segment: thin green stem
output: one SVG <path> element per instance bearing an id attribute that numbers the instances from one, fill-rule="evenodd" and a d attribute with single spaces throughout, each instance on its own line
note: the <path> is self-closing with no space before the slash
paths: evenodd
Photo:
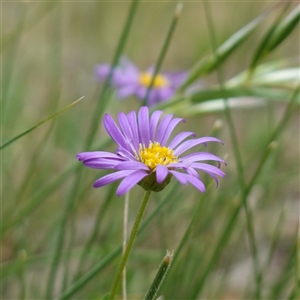
<path id="1" fill-rule="evenodd" d="M 120 245 L 106 257 L 102 260 L 97 263 L 86 273 L 80 278 L 66 291 L 57 299 L 64 300 L 69 298 L 89 282 L 118 255 L 122 253 L 122 246 Z M 138 231 L 139 235 L 147 226 L 156 215 L 162 210 L 165 205 L 171 201 L 172 197 L 171 196 L 178 190 L 178 185 L 174 185 L 170 192 L 165 195 L 165 197 L 159 204 L 143 222 Z"/>
<path id="2" fill-rule="evenodd" d="M 111 290 L 109 300 L 113 300 L 115 295 L 117 291 L 118 285 L 120 281 L 123 270 L 127 262 L 130 253 L 137 235 L 138 229 L 146 207 L 149 199 L 150 197 L 151 192 L 150 190 L 145 192 L 144 196 L 137 215 L 130 235 L 127 245 L 119 265 L 118 270 L 113 283 Z"/>
<path id="3" fill-rule="evenodd" d="M 89 133 L 84 145 L 84 149 L 87 151 L 91 146 L 93 140 L 97 131 L 100 120 L 108 101 L 109 95 L 109 89 L 110 83 L 114 70 L 115 65 L 116 65 L 123 50 L 130 30 L 137 7 L 139 0 L 133 0 L 130 8 L 129 13 L 114 56 L 111 69 L 108 77 L 105 83 L 96 108 L 94 112 Z M 66 200 L 65 204 L 65 208 L 61 220 L 60 229 L 58 234 L 58 238 L 55 247 L 55 252 L 49 275 L 46 293 L 46 299 L 51 299 L 55 278 L 60 260 L 60 256 L 61 251 L 64 241 L 65 233 L 65 229 L 67 222 L 68 216 L 72 209 L 73 203 L 79 189 L 83 173 L 83 169 L 80 165 L 76 171 L 77 175 L 69 195 Z"/>
<path id="4" fill-rule="evenodd" d="M 156 75 L 157 75 L 161 67 L 163 61 L 167 52 L 172 37 L 177 24 L 182 7 L 182 3 L 178 3 L 176 7 L 174 16 L 168 31 L 167 36 L 165 40 L 154 69 L 150 84 L 149 84 L 143 103 L 144 106 L 147 105 L 148 100 L 151 90 L 153 87 Z"/>
<path id="5" fill-rule="evenodd" d="M 115 193 L 116 187 L 115 183 L 114 185 L 113 183 L 110 187 L 108 192 L 105 198 L 103 203 L 99 208 L 95 223 L 93 227 L 93 231 L 88 240 L 84 248 L 80 257 L 76 274 L 74 277 L 76 281 L 79 277 L 83 267 L 84 267 L 84 264 L 86 256 L 88 255 L 97 236 L 100 228 L 101 227 L 101 223 L 108 208 L 112 201 L 111 200 Z"/>
<path id="6" fill-rule="evenodd" d="M 68 105 L 59 111 L 43 120 L 37 123 L 37 124 L 21 133 L 15 137 L 10 140 L 6 142 L 2 145 L 0 146 L 0 150 L 4 149 L 6 147 L 15 141 L 24 136 L 44 123 L 54 118 L 61 113 L 67 110 L 75 104 L 77 103 L 85 97 L 82 97 Z"/>
<path id="7" fill-rule="evenodd" d="M 285 127 L 291 115 L 294 111 L 294 105 L 297 100 L 298 100 L 299 96 L 300 86 L 298 86 L 293 95 L 280 122 L 268 141 L 268 145 L 265 150 L 261 159 L 259 165 L 250 182 L 245 190 L 245 194 L 249 194 L 249 193 L 253 186 L 262 169 L 262 167 L 264 164 L 270 153 L 273 149 L 275 145 L 274 142 L 278 137 Z"/>
<path id="8" fill-rule="evenodd" d="M 223 95 L 225 110 L 224 110 L 227 122 L 229 127 L 230 135 L 233 146 L 234 155 L 236 162 L 239 182 L 243 196 L 242 197 L 242 201 L 243 205 L 246 215 L 247 228 L 250 244 L 252 254 L 254 262 L 255 278 L 256 283 L 256 287 L 255 298 L 260 300 L 261 280 L 261 273 L 259 265 L 257 250 L 253 225 L 252 214 L 248 206 L 246 194 L 244 192 L 246 189 L 246 185 L 244 175 L 243 165 L 242 160 L 239 149 L 233 120 L 231 114 L 230 109 L 225 91 L 224 81 L 224 77 L 220 65 L 218 65 L 217 70 L 218 81 L 219 81 L 221 91 Z M 207 0 L 203 2 L 204 4 L 206 15 L 207 22 L 209 29 L 210 33 L 210 37 L 212 46 L 216 60 L 218 60 L 217 46 L 216 42 L 211 10 Z"/>

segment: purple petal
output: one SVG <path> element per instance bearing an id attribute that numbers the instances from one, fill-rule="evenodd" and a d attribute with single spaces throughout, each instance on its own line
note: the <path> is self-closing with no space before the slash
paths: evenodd
<path id="1" fill-rule="evenodd" d="M 132 154 L 131 151 L 128 150 L 121 147 L 117 149 L 117 154 L 124 160 L 136 161 L 136 157 L 134 155 L 136 154 Z"/>
<path id="2" fill-rule="evenodd" d="M 95 75 L 96 79 L 100 80 L 101 81 L 105 80 L 109 74 L 111 68 L 110 64 L 100 64 L 95 67 Z"/>
<path id="3" fill-rule="evenodd" d="M 90 168 L 99 169 L 114 169 L 115 166 L 120 164 L 122 162 L 119 160 L 101 159 L 90 159 L 92 160 L 87 160 L 83 162 L 84 165 Z"/>
<path id="4" fill-rule="evenodd" d="M 167 78 L 171 84 L 173 88 L 177 89 L 176 88 L 178 87 L 184 82 L 188 75 L 188 72 L 172 72 L 174 73 L 169 72 L 164 74 Z"/>
<path id="5" fill-rule="evenodd" d="M 168 169 L 175 169 L 179 168 L 177 169 L 181 168 L 185 169 L 191 166 L 189 165 L 191 164 L 181 163 L 172 163 L 167 165 Z"/>
<path id="6" fill-rule="evenodd" d="M 145 177 L 149 174 L 144 171 L 140 170 L 136 170 L 138 171 L 134 171 L 124 179 L 118 187 L 116 194 L 119 196 L 125 193 L 129 190 L 139 182 Z"/>
<path id="7" fill-rule="evenodd" d="M 140 136 L 140 141 L 147 147 L 148 147 L 150 140 L 149 120 L 149 112 L 148 108 L 144 106 L 139 109 L 138 116 L 138 124 Z"/>
<path id="8" fill-rule="evenodd" d="M 141 100 L 143 100 L 145 98 L 147 90 L 147 87 L 143 86 L 144 85 L 139 85 L 135 93 L 136 97 Z"/>
<path id="9" fill-rule="evenodd" d="M 76 155 L 76 157 L 79 161 L 83 161 L 88 159 L 97 158 L 111 158 L 120 159 L 120 157 L 113 153 L 102 151 L 92 151 L 90 152 L 82 152 Z"/>
<path id="10" fill-rule="evenodd" d="M 202 170 L 202 171 L 212 173 L 217 175 L 224 178 L 225 174 L 223 171 L 216 167 L 205 163 L 193 163 L 192 162 L 191 167 Z"/>
<path id="11" fill-rule="evenodd" d="M 162 143 L 161 142 L 161 141 L 165 133 L 167 128 L 173 117 L 174 116 L 170 114 L 165 116 L 164 116 L 159 125 L 156 136 L 156 142 Z"/>
<path id="12" fill-rule="evenodd" d="M 154 114 L 151 115 L 150 122 L 150 139 L 153 143 L 155 140 L 155 136 L 156 130 L 158 123 L 159 120 L 162 113 L 162 111 L 158 110 L 152 113 Z"/>
<path id="13" fill-rule="evenodd" d="M 205 192 L 205 187 L 203 183 L 200 179 L 190 175 L 188 175 L 189 177 L 188 176 L 188 181 L 193 185 L 199 190 L 203 193 Z"/>
<path id="14" fill-rule="evenodd" d="M 194 136 L 195 138 L 196 134 L 193 132 L 182 132 L 178 134 L 177 134 L 170 143 L 168 147 L 171 149 L 173 149 L 185 139 L 190 136 Z"/>
<path id="15" fill-rule="evenodd" d="M 126 162 L 122 162 L 115 165 L 115 169 L 120 170 L 142 170 L 149 171 L 149 169 L 144 163 L 136 161 L 137 162 L 128 161 L 124 161 Z"/>
<path id="16" fill-rule="evenodd" d="M 136 113 L 137 112 L 133 111 L 129 113 L 128 112 L 127 117 L 128 121 L 132 131 L 133 138 L 133 142 L 135 146 L 135 150 L 138 151 L 139 147 L 140 140 L 139 139 L 138 129 Z"/>
<path id="17" fill-rule="evenodd" d="M 126 149 L 130 150 L 130 149 L 127 144 L 127 142 L 123 135 L 116 124 L 112 118 L 109 114 L 104 115 L 104 119 L 103 123 L 106 130 L 111 137 L 117 144 Z"/>
<path id="18" fill-rule="evenodd" d="M 176 118 L 172 120 L 167 127 L 163 137 L 161 140 L 160 144 L 163 146 L 166 145 L 167 142 L 171 134 L 174 129 L 178 124 L 180 122 L 185 122 L 185 120 L 181 118 Z"/>
<path id="19" fill-rule="evenodd" d="M 216 142 L 223 143 L 223 142 L 216 138 L 212 137 L 202 137 L 200 138 L 186 141 L 177 147 L 174 152 L 175 155 L 178 156 L 184 152 L 197 145 L 206 143 L 207 142 Z"/>
<path id="20" fill-rule="evenodd" d="M 165 86 L 167 87 L 164 87 L 157 89 L 157 95 L 158 101 L 156 102 L 160 102 L 165 101 L 169 99 L 174 95 L 174 90 L 169 86 Z"/>
<path id="21" fill-rule="evenodd" d="M 219 183 L 218 179 L 215 174 L 209 172 L 205 172 L 208 174 L 214 179 L 216 184 L 216 189 L 218 187 Z"/>
<path id="22" fill-rule="evenodd" d="M 200 179 L 200 177 L 196 170 L 191 167 L 186 168 L 185 170 L 188 174 L 192 176 Z"/>
<path id="23" fill-rule="evenodd" d="M 117 92 L 118 98 L 123 99 L 135 94 L 136 86 L 137 86 L 136 83 L 129 83 L 127 84 L 122 86 L 118 88 Z"/>
<path id="24" fill-rule="evenodd" d="M 186 185 L 187 181 L 187 180 L 186 176 L 183 175 L 187 175 L 186 174 L 170 170 L 169 171 L 181 184 Z"/>
<path id="25" fill-rule="evenodd" d="M 119 71 L 116 75 L 114 81 L 115 85 L 119 87 L 122 87 L 128 85 L 133 85 L 137 86 L 139 79 L 140 72 L 137 68 L 130 60 L 126 59 L 121 59 L 120 66 L 118 69 Z"/>
<path id="26" fill-rule="evenodd" d="M 226 166 L 226 162 L 217 156 L 207 152 L 196 152 L 191 154 L 190 154 L 186 156 L 180 158 L 180 162 L 187 163 L 192 163 L 198 161 L 209 160 L 221 162 L 225 163 Z"/>
<path id="27" fill-rule="evenodd" d="M 118 119 L 120 127 L 124 136 L 128 143 L 128 147 L 131 149 L 132 153 L 135 153 L 136 151 L 135 143 L 134 138 L 131 127 L 127 118 L 123 112 L 122 112 L 118 114 Z"/>
<path id="28" fill-rule="evenodd" d="M 149 94 L 147 101 L 147 106 L 151 107 L 152 106 L 160 102 L 162 100 L 159 97 L 158 89 L 154 87 L 153 86 Z"/>
<path id="29" fill-rule="evenodd" d="M 106 175 L 96 181 L 93 185 L 96 188 L 98 188 L 108 184 L 125 177 L 132 173 L 136 171 L 128 170 L 124 170 L 122 171 L 114 172 L 114 173 Z"/>
<path id="30" fill-rule="evenodd" d="M 174 171 L 170 171 L 179 182 L 185 185 L 188 181 L 189 182 L 195 186 L 198 189 L 202 192 L 206 191 L 205 190 L 205 187 L 202 181 L 199 179 L 191 175 L 178 172 Z"/>
<path id="31" fill-rule="evenodd" d="M 140 72 L 139 70 L 136 66 L 131 60 L 126 57 L 122 57 L 120 61 L 120 64 L 123 69 L 124 67 L 124 70 L 126 70 L 131 73 L 139 74 Z"/>
<path id="32" fill-rule="evenodd" d="M 157 165 L 156 168 L 156 179 L 158 183 L 162 183 L 165 179 L 167 176 L 169 172 L 168 168 L 165 166 L 161 165 Z"/>

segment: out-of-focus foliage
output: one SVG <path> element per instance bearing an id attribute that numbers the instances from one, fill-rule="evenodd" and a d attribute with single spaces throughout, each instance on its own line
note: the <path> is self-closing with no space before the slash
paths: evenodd
<path id="1" fill-rule="evenodd" d="M 208 188 L 203 196 L 191 186 L 180 187 L 173 180 L 163 193 L 152 194 L 134 249 L 127 266 L 127 281 L 128 299 L 142 298 L 146 293 L 167 250 L 175 250 L 172 266 L 159 293 L 166 299 L 247 299 L 259 295 L 260 299 L 295 299 L 299 296 L 297 286 L 297 242 L 299 195 L 299 78 L 299 5 L 295 3 L 246 2 L 209 2 L 214 27 L 217 50 L 211 47 L 212 32 L 208 29 L 204 3 L 183 1 L 184 6 L 161 62 L 160 69 L 166 71 L 189 71 L 190 77 L 179 92 L 171 99 L 152 108 L 186 118 L 186 123 L 180 125 L 180 130 L 192 130 L 199 136 L 213 135 L 225 141 L 225 146 L 208 146 L 210 150 L 227 161 L 226 175 L 217 190 L 209 178 L 203 178 Z M 156 66 L 167 37 L 176 6 L 174 2 L 135 2 L 136 7 L 128 14 L 132 4 L 127 1 L 113 2 L 2 2 L 2 103 L 1 109 L 2 145 L 9 141 L 14 141 L 1 150 L 2 190 L 2 299 L 45 299 L 46 295 L 63 299 L 100 299 L 110 289 L 121 253 L 124 199 L 115 196 L 116 185 L 93 190 L 92 183 L 106 172 L 99 170 L 85 170 L 75 159 L 76 153 L 91 150 L 115 151 L 115 147 L 102 127 L 102 115 L 107 112 L 115 116 L 121 111 L 128 112 L 139 107 L 142 103 L 133 98 L 120 101 L 108 84 L 105 89 L 94 77 L 94 66 L 99 63 L 117 61 L 121 54 L 130 58 L 142 70 L 152 64 Z M 129 224 L 133 222 L 144 191 L 137 187 L 130 193 Z M 82 96 L 86 97 L 62 114 L 35 128 L 39 121 L 49 117 Z M 240 153 L 245 187 L 240 187 L 235 150 Z M 229 124 L 225 109 L 231 112 L 234 131 Z M 249 215 L 255 238 L 249 236 Z M 255 241 L 257 269 L 251 245 Z M 219 82 L 217 71 L 223 72 L 224 82 Z M 260 272 L 261 278 L 254 277 L 255 270 Z M 232 141 L 233 132 L 237 139 L 237 145 Z M 249 207 L 246 213 L 244 199 Z M 50 269 L 54 276 L 51 284 Z M 21 134 L 23 138 L 12 140 Z"/>

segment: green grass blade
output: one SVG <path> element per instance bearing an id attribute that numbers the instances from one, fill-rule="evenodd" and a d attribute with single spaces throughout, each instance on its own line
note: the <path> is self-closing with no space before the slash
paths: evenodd
<path id="1" fill-rule="evenodd" d="M 182 8 L 182 3 L 178 3 L 175 9 L 175 13 L 165 40 L 162 48 L 157 61 L 155 65 L 153 75 L 145 96 L 143 100 L 143 106 L 147 105 L 148 100 L 150 92 L 153 87 L 154 82 L 155 78 L 159 71 L 166 54 L 176 27 Z"/>
<path id="2" fill-rule="evenodd" d="M 100 96 L 95 110 L 93 116 L 92 121 L 90 126 L 90 130 L 84 145 L 84 150 L 87 151 L 89 150 L 96 134 L 101 117 L 108 102 L 109 96 L 109 87 L 111 79 L 113 74 L 114 68 L 118 62 L 121 54 L 125 46 L 131 27 L 137 8 L 139 0 L 133 0 L 130 7 L 127 19 L 116 50 L 113 60 L 112 67 L 103 88 L 102 92 Z M 60 256 L 61 251 L 64 241 L 65 235 L 65 231 L 68 217 L 73 208 L 73 203 L 75 199 L 80 186 L 81 181 L 83 172 L 83 167 L 77 169 L 77 176 L 72 187 L 69 194 L 66 199 L 64 208 L 60 223 L 60 229 L 58 233 L 58 237 L 55 246 L 55 254 L 53 258 L 53 262 L 51 266 L 46 291 L 46 299 L 52 299 L 53 288 L 58 267 L 60 260 L 61 254 Z"/>
<path id="3" fill-rule="evenodd" d="M 82 97 L 68 105 L 59 111 L 43 120 L 37 123 L 37 124 L 23 132 L 18 135 L 10 140 L 6 142 L 2 145 L 0 146 L 0 150 L 2 150 L 12 143 L 29 133 L 41 125 L 50 120 L 54 118 L 63 112 L 67 110 L 80 101 L 85 97 Z"/>
<path id="4" fill-rule="evenodd" d="M 77 273 L 75 274 L 74 278 L 76 281 L 79 277 L 85 262 L 85 259 L 89 253 L 101 227 L 101 223 L 108 208 L 112 201 L 111 200 L 115 193 L 116 189 L 116 184 L 111 184 L 111 185 L 102 205 L 99 208 L 95 223 L 94 227 L 93 225 L 93 230 L 90 236 L 85 245 L 81 255 L 79 261 L 77 269 Z"/>
<path id="5" fill-rule="evenodd" d="M 279 123 L 277 127 L 271 136 L 260 161 L 259 165 L 249 183 L 246 189 L 246 193 L 249 193 L 252 188 L 262 169 L 262 168 L 273 149 L 273 142 L 277 140 L 279 136 L 285 127 L 291 115 L 294 111 L 294 107 L 295 103 L 299 96 L 300 86 L 298 86 L 298 87 L 291 98 L 289 105 L 288 105 L 284 114 L 281 121 Z"/>
<path id="6" fill-rule="evenodd" d="M 43 8 L 40 10 L 38 10 L 38 12 L 28 20 L 25 28 L 24 29 L 25 32 L 27 32 L 31 29 L 38 25 L 52 10 L 55 6 L 56 7 L 59 2 L 50 2 L 45 6 L 40 6 Z M 2 37 L 2 43 L 1 48 L 2 46 L 2 51 L 6 49 L 5 48 L 10 46 L 14 41 L 17 37 L 19 35 L 17 31 L 7 36 Z M 19 22 L 18 26 L 21 25 L 22 20 L 18 20 Z M 23 11 L 26 9 L 26 4 L 24 4 Z"/>
<path id="7" fill-rule="evenodd" d="M 247 198 L 245 193 L 246 185 L 244 175 L 244 169 L 242 161 L 241 155 L 237 141 L 237 137 L 233 120 L 231 114 L 226 95 L 223 95 L 225 110 L 225 115 L 229 128 L 231 140 L 233 147 L 234 155 L 236 163 L 239 180 L 240 189 L 243 195 L 241 204 L 242 203 L 246 216 L 247 230 L 253 259 L 254 267 L 254 274 L 256 285 L 255 298 L 260 300 L 261 280 L 261 272 L 259 264 L 255 237 L 253 224 L 253 220 L 252 213 L 248 205 Z M 216 61 L 218 61 L 219 54 L 217 49 L 216 42 L 214 26 L 212 15 L 208 1 L 204 1 L 204 5 L 207 22 L 210 33 L 212 47 Z M 217 70 L 218 80 L 220 85 L 220 89 L 222 92 L 225 90 L 223 73 L 219 64 Z"/>
<path id="8" fill-rule="evenodd" d="M 271 52 L 285 40 L 293 30 L 299 21 L 300 19 L 300 7 L 298 4 L 293 11 L 280 23 L 274 32 L 271 38 L 268 46 L 268 50 Z"/>
<path id="9" fill-rule="evenodd" d="M 280 14 L 273 24 L 269 29 L 262 39 L 261 43 L 259 45 L 256 50 L 256 51 L 253 56 L 252 61 L 250 65 L 250 69 L 254 69 L 260 59 L 266 54 L 269 42 L 272 37 L 274 32 L 278 27 L 278 26 L 283 18 L 283 17 L 291 3 L 292 2 L 288 2 L 285 7 Z"/>
<path id="10" fill-rule="evenodd" d="M 72 299 L 71 296 L 72 296 L 83 287 L 111 262 L 122 253 L 122 244 L 120 244 L 115 250 L 110 252 L 106 257 L 97 263 L 87 272 L 79 279 L 71 285 L 71 287 L 61 295 L 57 298 L 60 300 Z M 178 189 L 178 185 L 174 185 L 172 189 L 171 189 L 169 193 L 165 194 L 165 197 L 153 211 L 149 216 L 145 218 L 140 227 L 137 234 L 139 235 L 147 226 L 151 221 L 163 208 L 168 203 L 174 199 L 170 196 Z"/>
<path id="11" fill-rule="evenodd" d="M 276 88 L 263 87 L 249 86 L 246 87 L 242 86 L 236 87 L 227 87 L 222 91 L 216 88 L 215 89 L 200 91 L 194 94 L 189 96 L 188 99 L 193 103 L 199 103 L 211 100 L 217 100 L 222 99 L 225 93 L 226 98 L 254 97 L 262 98 L 271 100 L 280 101 L 287 101 L 291 96 L 292 92 Z"/>
<path id="12" fill-rule="evenodd" d="M 188 77 L 185 81 L 180 88 L 180 91 L 182 91 L 196 80 L 205 74 L 207 74 L 215 69 L 233 53 L 235 49 L 237 49 L 249 36 L 260 23 L 267 17 L 271 10 L 268 10 L 263 13 L 250 22 L 235 33 L 220 46 L 216 50 L 216 55 L 212 55 L 200 61 L 194 66 L 190 72 Z"/>

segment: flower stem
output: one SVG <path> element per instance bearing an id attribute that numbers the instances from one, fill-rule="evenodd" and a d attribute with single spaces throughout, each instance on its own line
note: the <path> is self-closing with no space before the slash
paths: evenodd
<path id="1" fill-rule="evenodd" d="M 122 272 L 125 266 L 136 237 L 139 226 L 145 210 L 147 204 L 151 193 L 150 189 L 149 191 L 146 191 L 137 215 L 130 235 L 129 240 L 121 260 L 119 266 L 118 270 L 113 283 L 111 290 L 109 299 L 112 300 L 114 299 L 114 296 L 116 292 L 121 278 Z"/>

